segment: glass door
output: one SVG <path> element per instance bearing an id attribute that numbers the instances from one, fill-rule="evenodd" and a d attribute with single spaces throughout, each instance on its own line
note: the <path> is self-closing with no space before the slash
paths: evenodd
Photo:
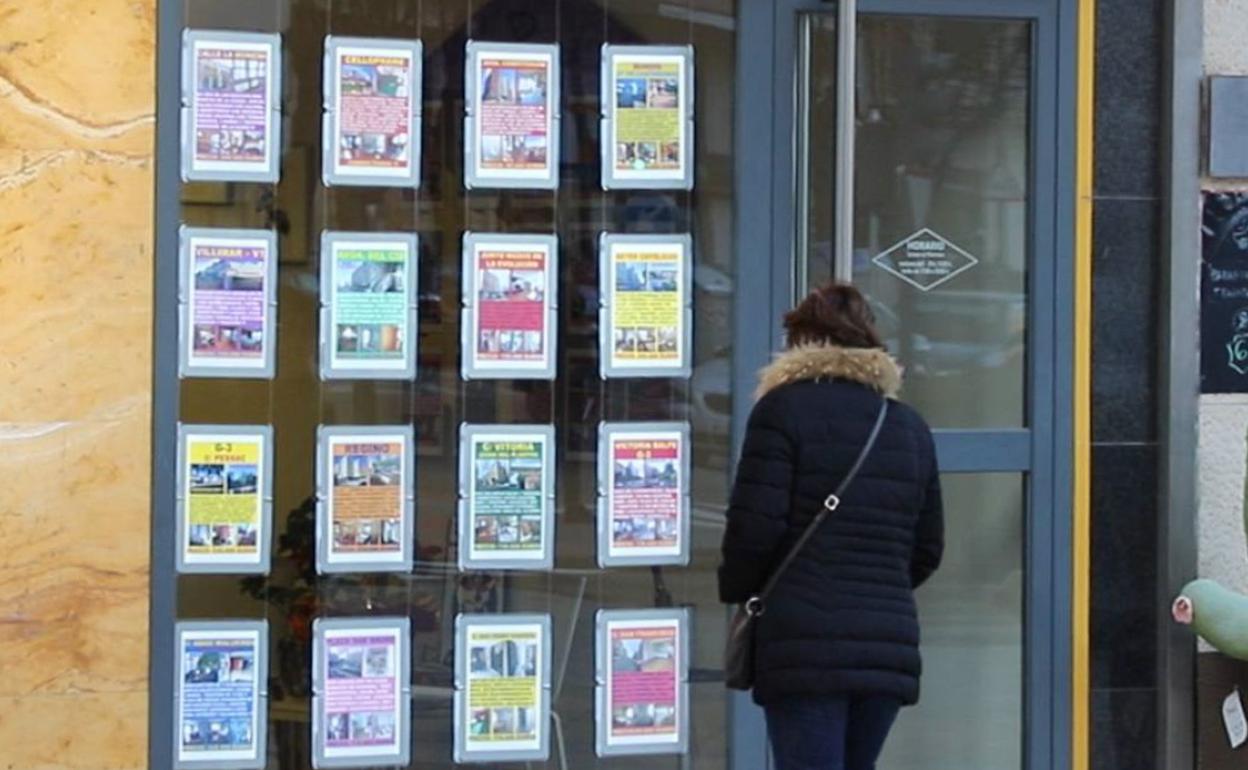
<path id="1" fill-rule="evenodd" d="M 1067 597 L 1060 590 L 1070 554 L 1060 543 L 1069 492 L 1052 459 L 1070 407 L 1054 400 L 1066 366 L 1054 353 L 1067 347 L 1054 320 L 1064 300 L 1057 292 L 1060 259 L 1055 250 L 1055 68 L 1041 67 L 1045 50 L 1056 60 L 1050 3 L 986 3 L 975 0 L 859 0 L 838 5 L 807 0 L 780 0 L 769 9 L 742 7 L 748 29 L 763 25 L 771 40 L 770 163 L 765 180 L 750 176 L 739 197 L 744 208 L 759 185 L 771 191 L 766 245 L 772 319 L 813 287 L 834 279 L 856 283 L 871 303 L 889 349 L 906 369 L 903 399 L 918 409 L 935 429 L 946 497 L 947 557 L 940 573 L 918 593 L 925 664 L 921 704 L 904 711 L 880 761 L 881 770 L 1066 767 L 1066 681 L 1052 663 L 1064 656 Z M 739 121 L 764 106 L 746 91 Z M 771 351 L 783 343 L 777 327 L 757 341 Z M 760 58 L 743 50 L 742 62 Z M 749 249 L 749 232 L 738 238 Z"/>

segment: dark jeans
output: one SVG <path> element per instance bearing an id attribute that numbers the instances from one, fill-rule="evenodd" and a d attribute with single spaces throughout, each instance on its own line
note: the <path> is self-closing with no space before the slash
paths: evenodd
<path id="1" fill-rule="evenodd" d="M 827 697 L 796 698 L 769 705 L 765 709 L 767 727 L 777 770 L 873 770 L 888 733 L 901 707 L 899 699 L 885 697 Z"/>

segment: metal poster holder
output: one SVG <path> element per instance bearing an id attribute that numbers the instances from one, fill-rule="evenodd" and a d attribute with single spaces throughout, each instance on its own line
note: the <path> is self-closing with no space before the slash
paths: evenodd
<path id="1" fill-rule="evenodd" d="M 554 379 L 556 375 L 558 342 L 558 265 L 559 261 L 558 240 L 555 235 L 511 234 L 492 234 L 465 232 L 463 239 L 461 287 L 461 376 L 463 380 L 486 379 Z M 545 290 L 545 325 L 543 343 L 546 355 L 545 361 L 536 366 L 528 362 L 511 362 L 477 363 L 478 302 L 477 255 L 479 248 L 488 246 L 504 249 L 513 247 L 534 248 L 546 251 Z"/>
<path id="2" fill-rule="evenodd" d="M 466 189 L 558 189 L 559 180 L 561 137 L 561 85 L 560 51 L 558 44 L 496 43 L 468 40 L 465 51 L 464 181 Z M 482 170 L 478 168 L 478 155 L 480 145 L 478 116 L 482 99 L 480 65 L 481 60 L 493 56 L 507 57 L 513 55 L 548 63 L 547 170 L 541 174 L 533 174 L 527 170 Z"/>
<path id="3" fill-rule="evenodd" d="M 172 698 L 173 728 L 173 770 L 263 770 L 267 766 L 268 706 L 269 633 L 267 620 L 249 621 L 182 621 L 175 624 L 174 690 Z M 255 659 L 254 666 L 257 686 L 253 706 L 255 710 L 254 744 L 256 756 L 250 759 L 219 759 L 207 756 L 202 760 L 181 758 L 183 678 L 185 635 L 189 633 L 205 632 L 223 636 L 240 633 L 254 634 L 256 638 Z"/>
<path id="4" fill-rule="evenodd" d="M 692 339 L 693 317 L 692 272 L 692 237 L 688 234 L 656 235 L 628 235 L 603 232 L 600 236 L 599 259 L 600 302 L 599 311 L 600 376 L 604 379 L 617 378 L 689 378 L 692 373 Z M 680 355 L 676 364 L 625 364 L 617 361 L 614 348 L 612 312 L 617 300 L 612 263 L 612 250 L 618 245 L 647 245 L 679 246 L 681 250 L 679 261 L 681 292 L 681 329 L 679 337 Z"/>
<path id="5" fill-rule="evenodd" d="M 270 570 L 273 493 L 273 430 L 271 426 L 203 424 L 190 425 L 178 423 L 175 513 L 177 534 L 176 571 L 181 574 L 268 574 Z M 189 561 L 185 552 L 187 542 L 189 510 L 187 497 L 188 445 L 192 439 L 209 440 L 220 436 L 258 438 L 261 444 L 259 491 L 261 498 L 261 509 L 258 524 L 257 559 L 254 563 Z"/>
<path id="6" fill-rule="evenodd" d="M 412 700 L 411 677 L 411 619 L 404 617 L 367 617 L 363 618 L 318 618 L 313 622 L 312 713 L 312 768 L 335 768 L 407 767 L 411 756 L 411 714 Z M 395 728 L 398 747 L 393 753 L 356 756 L 328 756 L 324 718 L 326 655 L 326 635 L 334 631 L 358 632 L 364 634 L 384 632 L 394 635 L 397 641 L 395 650 L 399 688 Z"/>
<path id="7" fill-rule="evenodd" d="M 554 555 L 556 486 L 555 429 L 550 425 L 490 425 L 464 423 L 460 428 L 458 499 L 458 568 L 462 571 L 481 569 L 550 570 L 554 565 Z M 531 440 L 542 444 L 542 477 L 541 550 L 532 555 L 508 556 L 505 551 L 495 558 L 473 557 L 471 553 L 474 534 L 472 512 L 475 499 L 475 470 L 474 446 L 479 438 L 497 435 L 502 440 Z"/>
<path id="8" fill-rule="evenodd" d="M 391 379 L 414 380 L 417 375 L 417 352 L 419 335 L 419 243 L 417 234 L 323 231 L 321 238 L 321 264 L 318 350 L 320 362 L 319 371 L 322 380 L 359 379 Z M 405 345 L 404 358 L 400 366 L 354 365 L 334 364 L 334 319 L 337 285 L 334 276 L 336 247 L 347 246 L 353 243 L 383 243 L 400 245 L 405 249 L 404 276 L 407 299 Z"/>
<path id="9" fill-rule="evenodd" d="M 421 184 L 423 84 L 423 46 L 422 41 L 379 38 L 346 37 L 330 35 L 325 40 L 323 72 L 322 163 L 322 178 L 325 186 L 361 186 L 419 188 Z M 336 108 L 339 96 L 340 78 L 339 60 L 342 49 L 363 49 L 382 55 L 397 53 L 410 58 L 409 92 L 410 102 L 409 129 L 409 173 L 404 176 L 380 174 L 364 169 L 348 171 L 335 171 L 339 136 L 336 127 L 338 115 Z"/>
<path id="10" fill-rule="evenodd" d="M 184 225 L 179 228 L 179 284 L 178 305 L 179 377 L 272 379 L 275 375 L 277 294 L 276 290 L 278 255 L 277 236 L 272 230 L 190 227 Z M 266 256 L 264 274 L 264 302 L 265 314 L 262 330 L 263 357 L 258 364 L 212 366 L 192 362 L 193 353 L 194 320 L 191 316 L 191 298 L 194 291 L 193 243 L 202 240 L 217 241 L 236 240 L 263 241 Z"/>
<path id="11" fill-rule="evenodd" d="M 516 761 L 546 761 L 550 755 L 551 696 L 552 684 L 552 623 L 550 614 L 505 613 L 501 614 L 458 614 L 455 620 L 454 688 L 453 709 L 454 745 L 454 762 L 459 764 Z M 536 630 L 539 635 L 540 672 L 536 721 L 539 746 L 534 749 L 487 751 L 471 748 L 468 743 L 469 716 L 467 712 L 471 705 L 468 692 L 469 635 L 472 630 L 493 626 L 524 627 L 528 631 Z"/>
<path id="12" fill-rule="evenodd" d="M 322 426 L 317 431 L 316 504 L 316 566 L 318 574 L 374 572 L 410 572 L 414 554 L 415 462 L 414 429 L 410 426 Z M 363 553 L 331 557 L 333 537 L 329 503 L 333 494 L 332 461 L 331 445 L 333 440 L 342 437 L 360 437 L 368 440 L 399 439 L 403 447 L 403 476 L 400 519 L 400 554 L 398 558 L 377 558 L 377 554 Z"/>
<path id="13" fill-rule="evenodd" d="M 691 526 L 691 426 L 686 422 L 601 422 L 598 432 L 597 469 L 597 515 L 598 565 L 603 568 L 619 566 L 656 566 L 663 565 L 686 566 L 690 560 Z M 614 459 L 612 449 L 614 441 L 623 438 L 646 439 L 657 435 L 667 438 L 676 437 L 679 442 L 680 502 L 679 508 L 678 553 L 659 555 L 611 555 L 613 524 L 610 505 L 614 479 Z"/>
<path id="14" fill-rule="evenodd" d="M 188 29 L 183 31 L 182 48 L 181 99 L 180 121 L 181 125 L 181 175 L 184 182 L 204 181 L 277 183 L 280 176 L 281 138 L 282 50 L 280 34 Z M 265 46 L 267 50 L 268 116 L 265 133 L 268 162 L 263 168 L 255 170 L 196 169 L 195 154 L 196 138 L 195 134 L 196 50 L 201 44 L 231 46 L 241 44 Z"/>
<path id="15" fill-rule="evenodd" d="M 690 726 L 689 721 L 690 614 L 687 608 L 672 609 L 622 610 L 597 610 L 595 625 L 595 736 L 596 754 L 600 757 L 639 755 L 687 754 L 689 747 Z M 677 670 L 677 735 L 675 740 L 639 741 L 623 743 L 612 743 L 610 735 L 612 720 L 611 705 L 608 701 L 608 679 L 611 675 L 611 656 L 610 631 L 617 624 L 637 621 L 650 622 L 657 624 L 674 624 L 677 630 L 678 652 L 679 658 Z"/>
<path id="16" fill-rule="evenodd" d="M 601 183 L 604 190 L 623 189 L 656 189 L 691 190 L 694 185 L 695 151 L 695 93 L 694 52 L 692 46 L 636 46 L 603 44 L 601 53 L 600 96 L 601 112 L 600 125 Z M 616 150 L 614 138 L 617 121 L 618 104 L 614 73 L 616 58 L 659 58 L 679 62 L 683 74 L 681 84 L 684 113 L 681 119 L 683 138 L 681 145 L 683 170 L 677 175 L 664 170 L 625 172 L 618 171 L 615 164 Z"/>

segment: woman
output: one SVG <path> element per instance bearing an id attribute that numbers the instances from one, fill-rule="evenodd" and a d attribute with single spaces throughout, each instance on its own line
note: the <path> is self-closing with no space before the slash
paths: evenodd
<path id="1" fill-rule="evenodd" d="M 939 566 L 943 548 L 943 510 L 933 442 L 928 426 L 913 409 L 893 401 L 874 447 L 837 508 L 806 544 L 782 576 L 756 623 L 753 698 L 763 707 L 778 770 L 872 770 L 900 707 L 916 703 L 919 695 L 919 630 L 913 593 Z M 865 444 L 885 398 L 895 399 L 901 380 L 899 368 L 884 349 L 865 298 L 851 285 L 832 284 L 813 292 L 783 319 L 789 347 L 762 371 L 727 514 L 719 578 L 721 601 L 742 604 L 761 588 L 768 575 L 845 476 Z"/>

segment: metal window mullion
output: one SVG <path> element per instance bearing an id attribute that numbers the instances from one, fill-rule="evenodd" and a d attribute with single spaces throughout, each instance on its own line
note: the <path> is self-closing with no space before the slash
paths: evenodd
<path id="1" fill-rule="evenodd" d="M 837 82 L 835 200 L 836 211 L 835 222 L 834 278 L 839 281 L 850 282 L 853 277 L 853 237 L 854 191 L 856 51 L 857 22 L 857 0 L 842 0 L 838 3 L 837 36 L 838 40 L 837 63 Z"/>

